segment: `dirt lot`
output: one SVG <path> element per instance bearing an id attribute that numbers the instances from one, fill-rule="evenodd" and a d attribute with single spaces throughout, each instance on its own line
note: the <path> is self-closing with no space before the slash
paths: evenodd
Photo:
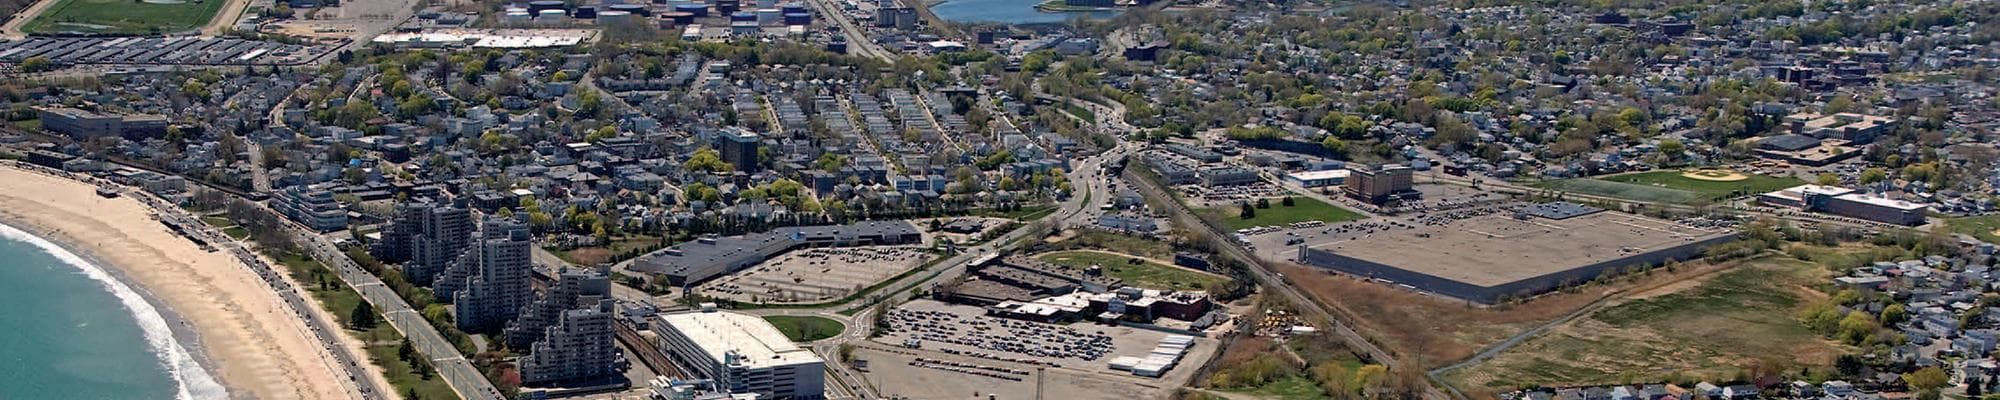
<path id="1" fill-rule="evenodd" d="M 1428 295 L 1288 262 L 1279 268 L 1293 284 L 1333 307 L 1331 311 L 1402 358 L 1413 361 L 1427 369 L 1445 365 L 1470 356 L 1483 348 L 1529 328 L 1555 319 L 1586 306 L 1607 295 L 1634 288 L 1651 288 L 1698 276 L 1721 268 L 1706 264 L 1681 265 L 1673 271 L 1657 269 L 1649 275 L 1605 284 L 1591 284 L 1575 290 L 1554 292 L 1517 304 L 1482 307 L 1460 300 Z"/>
<path id="2" fill-rule="evenodd" d="M 1679 379 L 1694 380 L 1727 380 L 1748 369 L 1792 370 L 1796 368 L 1827 368 L 1843 350 L 1792 318 L 1813 299 L 1825 296 L 1807 286 L 1824 280 L 1825 269 L 1816 264 L 1776 256 L 1751 262 L 1737 268 L 1649 290 L 1624 298 L 1517 346 L 1487 362 L 1454 372 L 1447 377 L 1462 389 L 1488 393 L 1512 390 L 1524 385 L 1565 386 Z"/>

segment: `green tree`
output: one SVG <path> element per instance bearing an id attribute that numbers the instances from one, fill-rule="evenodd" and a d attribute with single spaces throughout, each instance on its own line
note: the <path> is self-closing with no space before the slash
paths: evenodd
<path id="1" fill-rule="evenodd" d="M 1823 186 L 1830 186 L 1839 185 L 1840 179 L 1838 175 L 1831 173 L 1823 173 L 1818 175 L 1816 183 Z"/>
<path id="2" fill-rule="evenodd" d="M 31 73 L 48 71 L 54 69 L 54 64 L 47 58 L 43 56 L 36 56 L 25 59 L 17 67 L 23 72 Z"/>
<path id="3" fill-rule="evenodd" d="M 350 310 L 348 321 L 351 329 L 360 330 L 368 330 L 376 327 L 376 317 L 372 305 L 366 301 L 362 301 Z"/>
<path id="4" fill-rule="evenodd" d="M 1911 388 L 1921 391 L 1932 391 L 1943 387 L 1949 383 L 1949 377 L 1943 370 L 1934 366 L 1920 369 L 1912 372 L 1906 373 L 1901 376 L 1902 380 Z"/>
<path id="5" fill-rule="evenodd" d="M 712 173 L 724 173 L 733 171 L 733 166 L 723 161 L 716 150 L 704 147 L 699 149 L 684 163 L 683 168 L 688 171 Z"/>
<path id="6" fill-rule="evenodd" d="M 1242 202 L 1240 205 L 1239 218 L 1248 220 L 1249 219 L 1254 219 L 1256 215 L 1256 209 L 1250 202 Z"/>
<path id="7" fill-rule="evenodd" d="M 1859 177 L 1859 182 L 1864 185 L 1872 184 L 1883 181 L 1887 178 L 1887 171 L 1879 167 L 1872 167 L 1864 170 Z"/>

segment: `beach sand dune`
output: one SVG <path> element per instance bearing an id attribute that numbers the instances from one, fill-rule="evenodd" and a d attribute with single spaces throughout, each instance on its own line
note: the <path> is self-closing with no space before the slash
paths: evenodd
<path id="1" fill-rule="evenodd" d="M 96 196 L 92 185 L 8 167 L 0 167 L 0 220 L 90 254 L 107 263 L 125 279 L 186 321 L 199 340 L 197 346 L 233 397 L 269 400 L 290 399 L 340 399 L 350 397 L 340 381 L 348 379 L 335 368 L 336 362 L 309 333 L 308 328 L 255 273 L 225 253 L 203 251 L 187 239 L 175 235 L 150 217 L 150 210 L 136 200 L 124 198 L 107 199 Z"/>

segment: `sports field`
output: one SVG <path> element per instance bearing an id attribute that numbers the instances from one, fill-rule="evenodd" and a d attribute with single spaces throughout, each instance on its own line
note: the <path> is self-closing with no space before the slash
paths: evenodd
<path id="1" fill-rule="evenodd" d="M 1562 191 L 1642 201 L 1686 204 L 1713 201 L 1779 190 L 1804 184 L 1802 180 L 1786 177 L 1778 177 L 1737 173 L 1721 179 L 1703 179 L 1694 174 L 1679 170 L 1660 170 L 1645 172 L 1543 182 L 1541 186 Z"/>
<path id="2" fill-rule="evenodd" d="M 69 33 L 135 35 L 169 33 L 197 29 L 209 22 L 228 0 L 60 0 L 55 4 L 22 28 L 27 33 Z"/>

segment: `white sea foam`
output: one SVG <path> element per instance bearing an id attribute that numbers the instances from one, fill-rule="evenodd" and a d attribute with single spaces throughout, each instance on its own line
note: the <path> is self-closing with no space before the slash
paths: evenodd
<path id="1" fill-rule="evenodd" d="M 94 280 L 115 296 L 133 316 L 144 334 L 146 340 L 161 363 L 176 383 L 176 399 L 191 400 L 227 399 L 227 391 L 211 374 L 197 363 L 188 350 L 175 339 L 165 318 L 160 312 L 131 288 L 100 267 L 50 241 L 5 224 L 0 224 L 0 237 L 31 244 L 62 261 L 81 270 L 86 276 Z"/>

